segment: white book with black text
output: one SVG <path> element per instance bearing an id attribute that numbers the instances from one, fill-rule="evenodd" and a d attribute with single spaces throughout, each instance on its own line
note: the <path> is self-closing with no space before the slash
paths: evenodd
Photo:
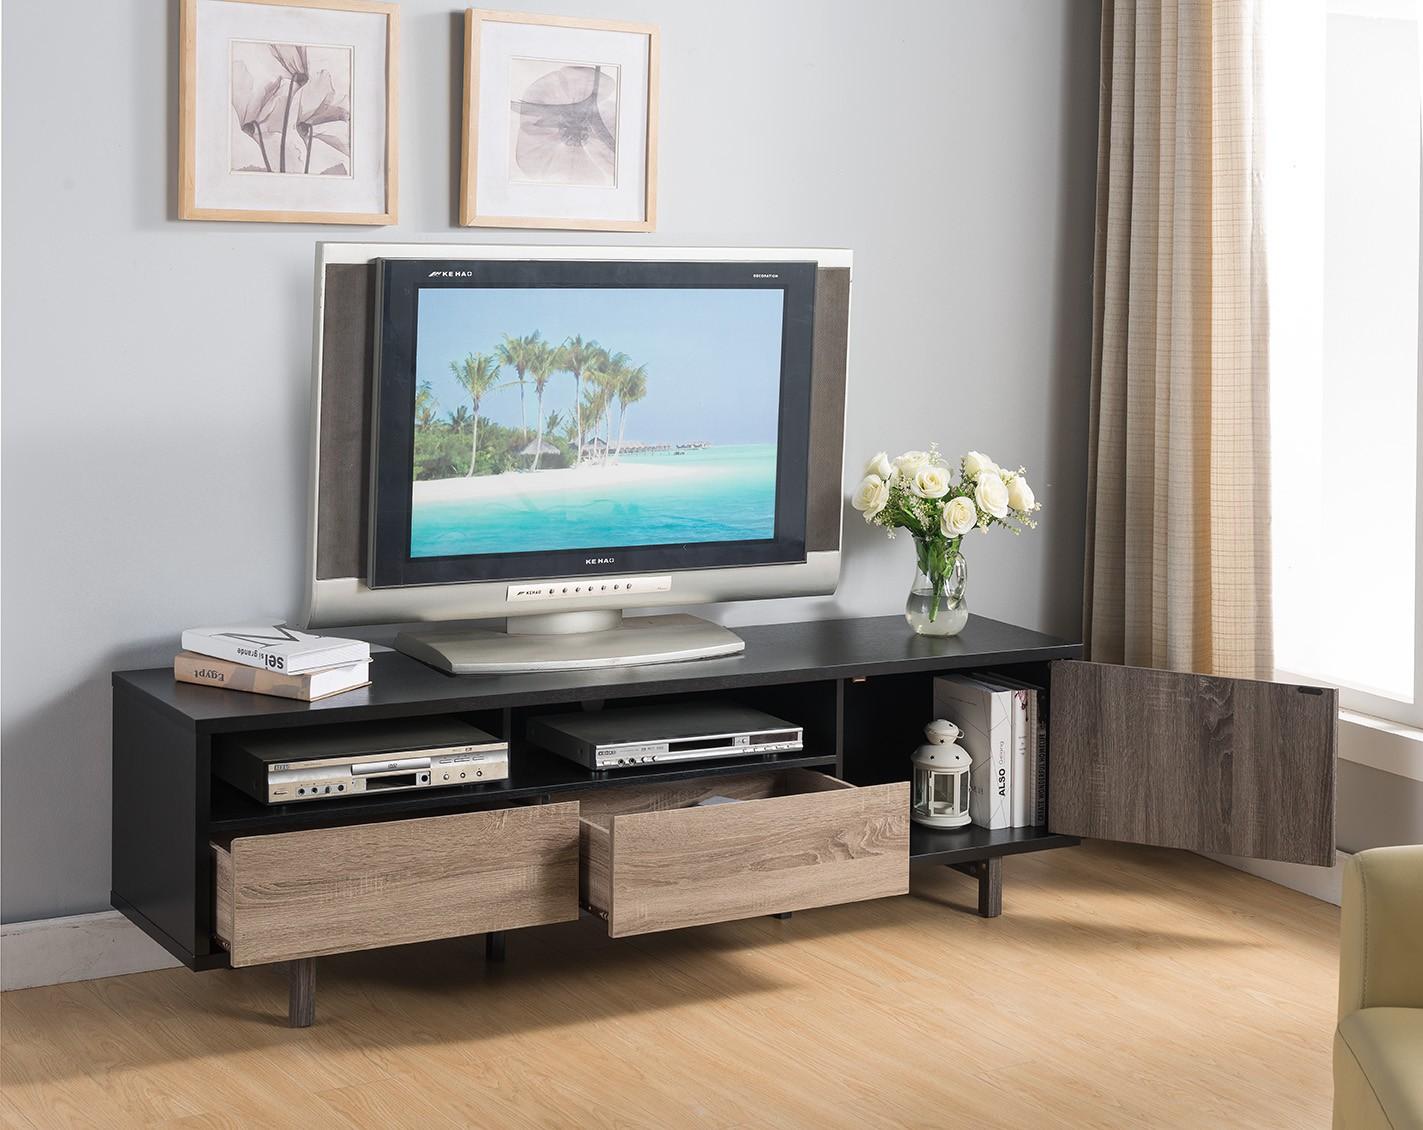
<path id="1" fill-rule="evenodd" d="M 1015 681 L 991 673 L 975 672 L 970 676 L 988 686 L 1010 694 L 1010 719 L 1012 730 L 1010 749 L 1012 762 L 1010 808 L 1012 815 L 1012 827 L 1030 827 L 1033 822 L 1033 785 L 1032 781 L 1036 749 L 1036 738 L 1030 722 L 1030 700 L 1036 697 L 1029 689 Z"/>
<path id="2" fill-rule="evenodd" d="M 1018 755 L 1019 776 L 1015 780 L 1015 786 L 1021 783 L 1022 787 L 1015 799 L 1015 827 L 1043 826 L 1046 822 L 1046 784 L 1047 762 L 1046 691 L 1041 687 L 1011 676 L 995 673 L 987 679 L 1002 686 L 1022 692 L 1025 696 L 1025 715 L 1024 740 L 1020 749 L 1015 735 L 1015 751 Z"/>
<path id="3" fill-rule="evenodd" d="M 960 743 L 971 758 L 969 807 L 971 821 L 987 829 L 1013 828 L 1012 795 L 1013 756 L 1012 695 L 1010 691 L 997 689 L 969 676 L 947 675 L 934 678 L 934 716 L 954 722 L 962 732 Z"/>
<path id="4" fill-rule="evenodd" d="M 280 624 L 265 623 L 233 626 L 189 629 L 182 633 L 181 645 L 183 650 L 286 674 L 298 674 L 318 668 L 369 661 L 370 645 L 364 641 L 315 635 L 295 630 Z"/>

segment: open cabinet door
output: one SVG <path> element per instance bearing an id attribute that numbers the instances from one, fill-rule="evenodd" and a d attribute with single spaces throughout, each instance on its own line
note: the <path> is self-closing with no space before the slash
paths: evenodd
<path id="1" fill-rule="evenodd" d="M 1333 690 L 1075 661 L 1058 661 L 1051 664 L 1049 787 L 1049 829 L 1058 833 L 1324 866 L 1334 863 L 1334 830 L 1337 692 Z"/>

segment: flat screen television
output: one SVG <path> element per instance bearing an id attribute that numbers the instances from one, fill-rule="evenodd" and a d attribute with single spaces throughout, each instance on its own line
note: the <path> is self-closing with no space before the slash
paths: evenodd
<path id="1" fill-rule="evenodd" d="M 496 261 L 388 259 L 377 262 L 377 341 L 368 580 L 372 588 L 628 574 L 805 562 L 816 262 Z"/>
<path id="2" fill-rule="evenodd" d="M 323 243 L 317 248 L 312 400 L 311 520 L 303 627 L 403 623 L 395 647 L 453 673 L 502 673 L 646 663 L 735 654 L 743 642 L 722 625 L 677 610 L 731 601 L 831 594 L 838 581 L 843 517 L 843 455 L 852 256 L 847 250 L 375 243 Z"/>

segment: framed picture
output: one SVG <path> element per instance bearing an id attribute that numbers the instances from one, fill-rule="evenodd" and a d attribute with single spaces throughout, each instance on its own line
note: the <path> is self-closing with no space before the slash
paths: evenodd
<path id="1" fill-rule="evenodd" d="M 182 0 L 180 20 L 179 213 L 182 219 L 359 224 L 391 224 L 397 221 L 397 105 L 398 5 L 382 0 Z"/>
<path id="2" fill-rule="evenodd" d="M 466 35 L 460 223 L 469 226 L 635 231 L 655 230 L 658 109 L 658 32 L 655 26 L 469 9 L 466 13 Z"/>

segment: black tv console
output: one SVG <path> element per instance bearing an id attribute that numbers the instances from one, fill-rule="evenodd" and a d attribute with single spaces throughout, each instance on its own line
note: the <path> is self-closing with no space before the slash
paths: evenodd
<path id="1" fill-rule="evenodd" d="M 740 656 L 619 670 L 480 677 L 448 676 L 392 651 L 375 655 L 371 686 L 310 704 L 174 682 L 170 668 L 113 675 L 113 904 L 191 970 L 290 962 L 292 1024 L 310 1023 L 314 1012 L 314 959 L 322 954 L 484 933 L 493 956 L 502 956 L 505 930 L 596 914 L 614 937 L 906 893 L 911 859 L 950 865 L 978 878 L 980 914 L 1000 914 L 1002 856 L 1077 843 L 1076 834 L 1113 835 L 1101 797 L 1052 804 L 1049 828 L 932 830 L 908 821 L 909 758 L 931 716 L 931 680 L 942 671 L 991 668 L 1053 686 L 1054 720 L 1067 694 L 1057 681 L 1071 667 L 1081 683 L 1100 665 L 1077 663 L 1081 647 L 975 615 L 958 638 L 915 637 L 900 616 L 742 627 L 747 649 Z M 510 778 L 462 790 L 363 795 L 330 802 L 268 807 L 212 776 L 213 746 L 233 733 L 429 716 L 457 717 L 511 741 Z M 575 705 L 731 699 L 802 724 L 804 751 L 742 760 L 654 765 L 598 774 L 536 747 L 523 737 L 526 717 Z M 1064 744 L 1053 721 L 1052 757 L 1077 758 L 1091 722 L 1077 718 Z M 757 803 L 696 806 L 713 793 Z M 1092 685 L 1092 702 L 1101 708 L 1114 688 Z"/>

